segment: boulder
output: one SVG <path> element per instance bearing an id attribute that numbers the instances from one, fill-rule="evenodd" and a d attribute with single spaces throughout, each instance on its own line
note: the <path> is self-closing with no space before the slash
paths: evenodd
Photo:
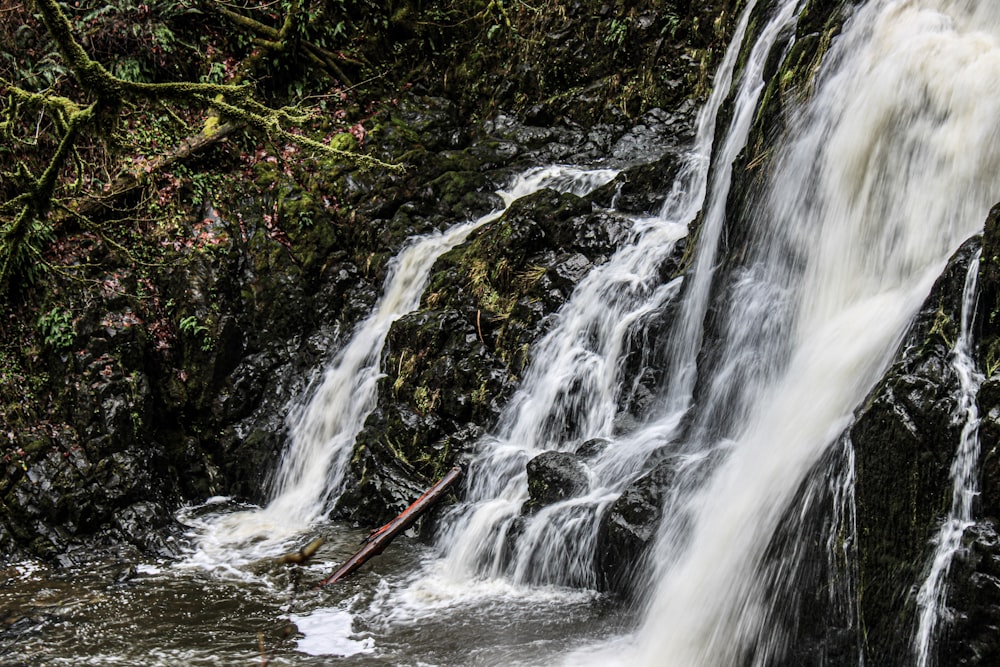
<path id="1" fill-rule="evenodd" d="M 674 479 L 675 473 L 671 461 L 664 460 L 657 463 L 647 472 L 627 487 L 601 518 L 598 534 L 596 561 L 599 585 L 602 589 L 627 598 L 635 596 L 637 589 L 636 575 L 646 569 L 642 566 L 650 548 L 654 542 L 662 515 L 664 501 Z"/>
<path id="2" fill-rule="evenodd" d="M 915 594 L 934 548 L 931 542 L 939 523 L 951 507 L 951 484 L 949 470 L 962 427 L 953 416 L 958 380 L 949 358 L 961 318 L 961 300 L 968 263 L 980 240 L 974 239 L 956 253 L 915 319 L 888 372 L 861 406 L 849 434 L 855 448 L 859 610 L 868 659 L 875 664 L 906 664 L 911 656 L 910 636 L 915 625 Z"/>
<path id="3" fill-rule="evenodd" d="M 532 458 L 526 466 L 529 498 L 522 507 L 522 512 L 528 514 L 534 513 L 546 506 L 584 493 L 589 488 L 589 478 L 586 468 L 577 455 L 569 452 L 547 451 Z"/>

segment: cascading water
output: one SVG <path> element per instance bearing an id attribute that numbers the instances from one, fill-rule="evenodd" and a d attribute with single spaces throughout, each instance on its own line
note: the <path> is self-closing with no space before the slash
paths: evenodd
<path id="1" fill-rule="evenodd" d="M 666 529 L 658 551 L 658 587 L 638 638 L 638 663 L 687 665 L 768 664 L 781 657 L 790 640 L 767 624 L 773 582 L 759 576 L 766 546 L 806 474 L 849 422 L 851 413 L 887 365 L 904 329 L 953 250 L 979 227 L 996 195 L 1000 137 L 990 116 L 998 109 L 995 91 L 1000 80 L 1000 11 L 973 2 L 870 2 L 855 16 L 830 54 L 813 99 L 793 120 L 791 132 L 778 152 L 768 192 L 762 194 L 746 265 L 734 270 L 727 297 L 721 361 L 713 376 L 731 383 L 724 391 L 710 391 L 697 413 L 723 416 L 735 405 L 740 419 L 704 422 L 689 435 L 689 446 L 709 447 L 726 441 L 726 457 L 685 503 L 685 531 Z M 751 313 L 762 313 L 775 321 L 767 326 Z"/>
<path id="2" fill-rule="evenodd" d="M 609 169 L 584 170 L 565 167 L 533 168 L 518 178 L 509 188 L 497 193 L 503 199 L 504 207 L 473 221 L 455 226 L 443 233 L 415 239 L 391 262 L 383 295 L 370 316 L 359 325 L 351 340 L 324 372 L 322 381 L 303 408 L 290 415 L 290 444 L 280 464 L 273 497 L 267 508 L 281 517 L 300 517 L 306 525 L 326 511 L 329 500 L 339 494 L 351 449 L 365 419 L 375 406 L 377 381 L 381 374 L 380 356 L 390 325 L 401 316 L 416 309 L 436 259 L 465 240 L 474 230 L 498 218 L 513 201 L 544 188 L 583 194 L 613 179 L 617 171 Z"/>
<path id="3" fill-rule="evenodd" d="M 977 369 L 972 355 L 973 347 L 971 326 L 975 315 L 977 279 L 979 270 L 979 254 L 969 264 L 963 296 L 960 332 L 952 351 L 952 364 L 960 383 L 956 417 L 963 425 L 957 450 L 951 468 L 953 485 L 951 509 L 935 538 L 936 549 L 926 578 L 917 595 L 918 616 L 914 647 L 918 667 L 926 667 L 933 664 L 933 647 L 937 629 L 946 612 L 946 579 L 953 557 L 961 547 L 961 541 L 966 529 L 973 524 L 973 502 L 978 493 L 979 448 L 979 414 L 976 399 L 983 378 Z"/>
<path id="4" fill-rule="evenodd" d="M 493 434 L 481 440 L 470 466 L 467 500 L 447 516 L 437 543 L 444 557 L 430 561 L 404 588 L 381 599 L 393 620 L 426 624 L 462 600 L 494 592 L 508 601 L 540 585 L 594 587 L 594 555 L 599 517 L 628 484 L 647 471 L 652 455 L 672 466 L 672 482 L 650 568 L 650 598 L 637 631 L 604 651 L 593 648 L 567 656 L 567 664 L 767 665 L 782 658 L 791 639 L 782 623 L 772 624 L 781 566 L 765 565 L 767 548 L 795 498 L 819 498 L 822 493 L 801 492 L 810 472 L 842 434 L 854 409 L 884 370 L 909 321 L 953 250 L 978 228 L 997 193 L 994 175 L 1000 167 L 996 90 L 1000 81 L 1000 9 L 954 0 L 873 0 L 860 9 L 827 55 L 811 101 L 788 119 L 789 133 L 773 154 L 766 192 L 756 194 L 740 257 L 719 270 L 733 162 L 744 147 L 773 47 L 793 22 L 799 0 L 784 0 L 775 6 L 732 82 L 753 2 L 748 3 L 698 126 L 697 141 L 659 216 L 637 220 L 621 250 L 582 281 L 544 339 L 533 350 L 534 361 Z M 329 446 L 343 427 L 320 419 L 332 400 L 324 383 L 296 431 L 294 448 L 284 462 L 275 507 L 303 491 L 306 503 L 290 500 L 302 516 L 318 516 L 340 485 L 340 465 L 350 446 Z M 527 462 L 542 451 L 577 451 L 592 438 L 605 443 L 587 455 L 588 491 L 524 516 Z M 626 359 L 666 359 L 657 411 L 623 434 L 615 419 L 637 386 Z M 660 268 L 701 212 L 694 264 L 686 278 L 660 284 Z M 667 308 L 679 313 L 666 340 L 651 340 L 648 328 Z M 719 109 L 731 93 L 734 113 L 717 147 L 714 134 Z M 356 370 L 377 365 L 378 348 L 360 350 Z M 846 507 L 842 485 L 833 494 Z M 336 363 L 325 376 L 336 384 Z"/>
<path id="5" fill-rule="evenodd" d="M 254 542 L 253 557 L 287 547 L 286 542 L 326 515 L 333 500 L 339 495 L 353 444 L 368 415 L 375 408 L 382 350 L 392 322 L 416 309 L 429 279 L 432 266 L 440 256 L 466 239 L 474 230 L 500 217 L 512 202 L 545 187 L 581 195 L 612 180 L 618 172 L 612 169 L 584 169 L 564 166 L 534 167 L 517 177 L 509 188 L 497 192 L 505 206 L 480 218 L 457 225 L 441 233 L 415 238 L 390 262 L 382 294 L 370 315 L 358 325 L 347 344 L 330 362 L 317 385 L 309 391 L 310 399 L 288 413 L 290 439 L 276 474 L 272 499 L 264 508 L 214 517 L 200 526 L 199 551 L 220 549 L 232 559 L 231 546 Z M 206 557 L 209 564 L 223 560 L 217 552 Z"/>
<path id="6" fill-rule="evenodd" d="M 768 623 L 775 583 L 760 575 L 767 546 L 807 474 L 850 422 L 852 411 L 883 372 L 905 328 L 953 250 L 979 227 L 995 196 L 1000 144 L 995 122 L 1000 11 L 972 3 L 928 0 L 921 2 L 872 2 L 860 10 L 830 53 L 813 99 L 790 120 L 791 131 L 776 156 L 768 191 L 760 194 L 743 262 L 722 281 L 715 280 L 717 241 L 724 219 L 731 160 L 742 147 L 760 84 L 760 69 L 773 40 L 790 21 L 798 2 L 782 2 L 749 57 L 733 116 L 706 199 L 697 257 L 672 338 L 664 414 L 628 436 L 614 436 L 612 425 L 627 381 L 618 376 L 625 330 L 658 310 L 673 296 L 674 285 L 650 286 L 632 302 L 629 298 L 644 280 L 630 253 L 642 246 L 650 231 L 640 227 L 633 243 L 582 283 L 554 329 L 537 348 L 536 362 L 494 436 L 484 441 L 472 468 L 468 506 L 459 511 L 441 541 L 448 554 L 441 569 L 451 577 L 508 575 L 517 583 L 590 584 L 595 518 L 640 471 L 651 450 L 664 447 L 676 457 L 676 479 L 655 559 L 655 593 L 626 663 L 683 665 L 769 664 L 782 657 L 791 639 Z M 524 467 L 529 457 L 548 449 L 573 449 L 592 436 L 612 441 L 590 466 L 591 493 L 550 506 L 532 517 L 519 516 L 526 497 Z M 719 306 L 718 353 L 710 377 L 698 377 L 704 317 L 711 299 Z M 701 402 L 690 406 L 690 426 L 683 432 L 679 410 L 689 407 L 696 380 L 704 385 Z M 601 303 L 606 313 L 586 315 L 589 302 Z M 699 201 L 671 199 L 684 212 Z"/>
<path id="7" fill-rule="evenodd" d="M 199 542 L 183 561 L 115 562 L 42 576 L 23 565 L 6 571 L 23 590 L 15 607 L 27 610 L 43 630 L 11 628 L 0 655 L 19 664 L 248 664 L 268 661 L 264 648 L 276 650 L 275 664 L 323 665 L 336 654 L 349 664 L 538 665 L 669 665 L 682 667 L 793 664 L 798 561 L 823 550 L 851 570 L 853 449 L 844 432 L 853 412 L 885 369 L 911 318 L 954 249 L 976 231 L 1000 192 L 1000 5 L 970 0 L 871 0 L 858 6 L 826 54 L 807 102 L 785 119 L 787 133 L 755 165 L 766 187 L 733 207 L 729 191 L 767 73 L 789 49 L 795 13 L 823 4 L 801 0 L 748 1 L 708 103 L 699 116 L 696 140 L 659 216 L 637 219 L 618 252 L 584 279 L 533 351 L 534 360 L 495 431 L 479 443 L 470 466 L 466 500 L 444 517 L 435 548 L 402 540 L 340 588 L 287 595 L 292 575 L 272 559 L 307 527 L 329 539 L 306 571 L 311 580 L 354 551 L 363 531 L 321 521 L 343 483 L 345 460 L 374 400 L 382 346 L 392 321 L 417 306 L 433 261 L 499 212 L 410 244 L 390 266 L 383 297 L 315 384 L 312 400 L 293 411 L 288 425 L 292 438 L 267 508 L 222 515 L 209 506 L 190 513 Z M 957 416 L 965 426 L 955 459 L 951 511 L 935 540 L 936 552 L 918 596 L 913 661 L 929 666 L 946 613 L 946 574 L 970 518 L 975 479 L 978 377 L 968 349 L 975 267 L 970 267 L 961 337 L 952 357 L 962 385 Z M 668 468 L 659 537 L 642 567 L 644 598 L 634 611 L 595 603 L 595 541 L 602 514 L 637 478 Z M 523 514 L 528 460 L 551 449 L 575 455 L 589 487 L 578 495 Z M 503 195 L 505 204 L 542 186 L 581 193 L 613 177 L 614 171 L 533 170 Z M 661 276 L 691 224 L 700 224 L 687 275 L 666 282 Z M 284 613 L 306 638 L 266 648 L 256 630 Z M 821 534 L 803 516 L 820 511 L 840 533 Z M 857 597 L 830 587 L 830 606 L 852 607 Z M 832 664 L 864 664 L 862 648 Z M 756 211 L 746 219 L 726 219 L 734 209 Z M 754 45 L 740 46 L 752 24 Z M 822 544 L 805 556 L 807 539 Z"/>
<path id="8" fill-rule="evenodd" d="M 684 165 L 659 216 L 637 221 L 632 237 L 614 257 L 581 281 L 550 332 L 535 348 L 533 363 L 493 436 L 483 440 L 471 469 L 468 504 L 455 514 L 441 541 L 448 554 L 444 568 L 449 577 L 496 576 L 508 572 L 516 582 L 595 586 L 594 558 L 600 514 L 644 470 L 648 457 L 674 435 L 690 396 L 672 401 L 683 405 L 630 435 L 616 437 L 615 418 L 635 379 L 624 375 L 631 340 L 650 348 L 642 332 L 679 292 L 680 279 L 660 285 L 660 268 L 704 204 L 718 112 L 729 91 L 741 41 L 753 7 L 752 2 L 737 26 L 737 35 L 718 73 L 713 95 L 699 115 L 695 146 Z M 533 517 L 522 517 L 522 506 L 527 498 L 526 462 L 533 456 L 547 450 L 572 450 L 597 437 L 609 442 L 589 463 L 590 493 L 545 508 Z M 770 48 L 792 15 L 796 2 L 787 2 L 763 31 L 746 64 L 735 93 L 735 113 L 718 156 L 722 165 L 730 165 L 743 145 L 763 83 L 761 73 Z M 695 262 L 700 268 L 684 302 L 681 322 L 704 317 L 715 251 L 730 181 L 728 168 L 716 170 L 701 241 L 709 250 Z M 673 369 L 681 385 L 692 388 L 700 329 L 687 326 L 675 338 Z M 507 542 L 519 526 L 522 532 L 511 555 Z M 649 348 L 640 353 L 648 360 Z"/>

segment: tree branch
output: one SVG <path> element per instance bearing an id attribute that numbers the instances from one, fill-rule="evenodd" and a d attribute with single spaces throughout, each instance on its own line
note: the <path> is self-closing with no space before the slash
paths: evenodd
<path id="1" fill-rule="evenodd" d="M 114 202 L 149 181 L 153 176 L 178 163 L 224 140 L 242 128 L 239 123 L 226 123 L 209 132 L 203 132 L 183 140 L 177 148 L 170 153 L 145 162 L 140 169 L 132 169 L 122 174 L 110 185 L 106 194 L 86 200 L 79 200 L 75 206 L 67 207 L 67 210 L 72 210 L 75 216 L 89 217 L 113 206 Z"/>
<path id="2" fill-rule="evenodd" d="M 0 229 L 0 295 L 8 289 L 15 271 L 31 271 L 41 252 L 40 245 L 52 231 L 42 224 L 52 210 L 60 175 L 71 155 L 76 163 L 78 183 L 83 174 L 76 142 L 87 125 L 102 131 L 101 119 L 138 100 L 161 104 L 168 100 L 218 111 L 227 122 L 219 126 L 216 113 L 206 122 L 202 132 L 181 142 L 170 154 L 145 162 L 140 170 L 127 171 L 112 184 L 110 195 L 72 206 L 75 215 L 87 215 L 96 212 L 143 183 L 151 175 L 247 127 L 341 160 L 346 160 L 363 167 L 379 167 L 398 171 L 403 168 L 367 155 L 343 150 L 286 130 L 283 123 L 302 124 L 308 117 L 289 108 L 271 108 L 254 98 L 251 83 L 225 84 L 194 82 L 149 83 L 128 81 L 115 76 L 99 62 L 92 59 L 73 35 L 73 27 L 57 0 L 34 0 L 36 8 L 59 53 L 85 93 L 94 100 L 87 105 L 57 94 L 29 92 L 0 77 L 8 104 L 0 131 L 11 137 L 22 106 L 42 108 L 52 120 L 59 144 L 38 178 L 23 168 L 20 173 L 26 183 L 23 192 L 0 205 L 0 212 L 16 213 L 13 220 Z M 271 38 L 267 46 L 270 53 L 285 53 L 297 48 L 303 12 L 301 0 L 292 0 L 279 31 L 222 7 L 215 10 L 258 34 Z M 328 60 L 328 53 L 311 44 L 305 48 L 308 58 Z"/>
<path id="3" fill-rule="evenodd" d="M 288 25 L 287 19 L 281 31 L 242 14 L 233 11 L 217 3 L 207 3 L 212 10 L 239 26 L 246 28 L 260 37 L 263 45 L 277 45 L 287 38 L 287 32 L 283 37 L 282 33 Z M 352 81 L 335 62 L 339 59 L 356 64 L 361 64 L 346 57 L 340 57 L 308 40 L 302 40 L 301 44 L 306 56 L 313 63 L 328 70 L 346 86 L 350 87 L 354 85 Z"/>

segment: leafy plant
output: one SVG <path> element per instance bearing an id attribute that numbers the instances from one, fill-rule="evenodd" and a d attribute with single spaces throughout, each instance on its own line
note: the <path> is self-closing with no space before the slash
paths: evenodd
<path id="1" fill-rule="evenodd" d="M 46 345 L 56 350 L 60 350 L 70 347 L 75 339 L 75 332 L 70 311 L 57 305 L 47 313 L 40 316 L 37 323 L 38 330 L 42 335 Z"/>
<path id="2" fill-rule="evenodd" d="M 623 46 L 628 32 L 628 24 L 626 20 L 621 20 L 616 18 L 611 20 L 608 30 L 604 37 L 605 43 L 619 49 Z"/>
<path id="3" fill-rule="evenodd" d="M 200 344 L 201 350 L 207 352 L 211 350 L 213 345 L 209 328 L 201 323 L 195 314 L 181 319 L 179 325 L 181 331 L 186 334 L 196 339 L 200 338 Z"/>

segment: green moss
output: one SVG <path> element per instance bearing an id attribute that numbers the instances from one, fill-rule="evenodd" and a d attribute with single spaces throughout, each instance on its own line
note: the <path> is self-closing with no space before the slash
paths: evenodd
<path id="1" fill-rule="evenodd" d="M 994 376 L 1000 368 L 1000 338 L 991 338 L 985 345 L 985 350 L 984 357 L 986 361 L 986 377 L 990 378 Z"/>
<path id="2" fill-rule="evenodd" d="M 413 395 L 414 405 L 416 412 L 421 415 L 426 415 L 433 412 L 440 398 L 441 392 L 441 388 L 436 388 L 432 390 L 425 386 L 418 386 L 414 391 Z"/>
<path id="3" fill-rule="evenodd" d="M 258 161 L 253 165 L 254 185 L 259 189 L 265 191 L 269 190 L 271 186 L 280 181 L 281 177 L 281 173 L 277 164 L 273 162 L 263 161 Z"/>
<path id="4" fill-rule="evenodd" d="M 958 334 L 958 325 L 949 315 L 946 311 L 945 304 L 941 302 L 936 313 L 925 343 L 925 345 L 931 343 L 934 337 L 939 338 L 949 349 L 953 347 L 955 339 Z"/>
<path id="5" fill-rule="evenodd" d="M 351 133 L 343 132 L 333 136 L 329 142 L 330 147 L 337 151 L 351 152 L 359 150 L 359 146 L 356 138 Z M 339 164 L 343 163 L 342 159 L 325 156 L 324 160 L 334 160 Z"/>

